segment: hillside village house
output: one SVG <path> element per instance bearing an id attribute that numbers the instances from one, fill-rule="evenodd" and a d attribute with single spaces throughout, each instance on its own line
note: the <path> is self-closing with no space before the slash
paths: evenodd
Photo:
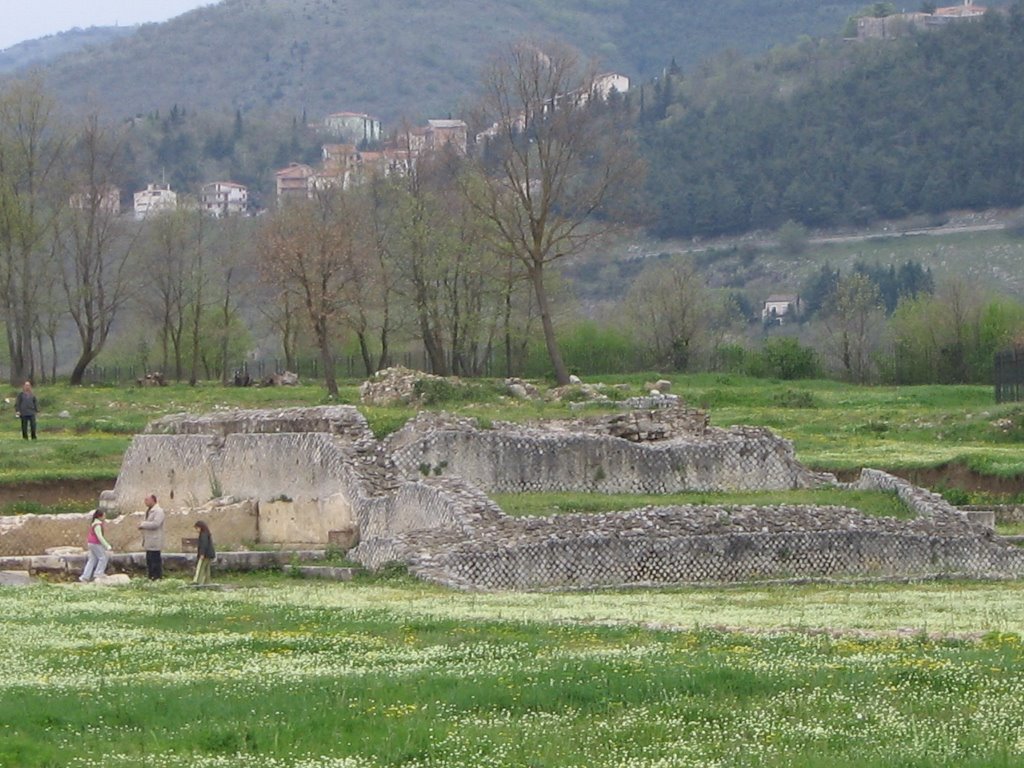
<path id="1" fill-rule="evenodd" d="M 243 214 L 247 212 L 249 200 L 248 195 L 248 189 L 243 185 L 232 182 L 217 181 L 204 184 L 201 189 L 200 204 L 203 211 L 217 217 Z"/>
<path id="2" fill-rule="evenodd" d="M 385 148 L 378 152 L 360 152 L 361 161 L 364 172 L 385 177 L 396 176 L 402 177 L 408 175 L 415 166 L 416 153 L 403 149 Z"/>
<path id="3" fill-rule="evenodd" d="M 403 150 L 416 155 L 422 152 L 438 151 L 447 146 L 451 147 L 461 154 L 465 154 L 468 147 L 468 126 L 463 120 L 449 120 L 430 119 L 425 126 L 416 127 L 399 132 L 394 143 Z"/>
<path id="4" fill-rule="evenodd" d="M 793 294 L 779 294 L 769 296 L 764 303 L 761 316 L 763 324 L 776 324 L 781 325 L 785 322 L 795 320 L 802 313 L 801 301 L 799 295 Z"/>
<path id="5" fill-rule="evenodd" d="M 176 210 L 178 204 L 177 199 L 177 194 L 171 190 L 169 184 L 157 184 L 153 183 L 147 185 L 146 189 L 135 193 L 133 197 L 135 219 L 140 220 L 144 219 L 147 215 L 164 211 Z"/>
<path id="6" fill-rule="evenodd" d="M 553 105 L 556 108 L 567 101 L 570 106 L 580 106 L 589 101 L 592 93 L 603 100 L 607 100 L 613 93 L 623 94 L 629 91 L 630 81 L 627 76 L 616 73 L 605 73 L 595 77 L 589 89 L 575 91 L 556 98 Z M 501 133 L 503 127 L 497 122 L 475 136 L 477 144 L 482 144 Z M 513 131 L 519 132 L 524 129 L 526 121 L 525 115 L 520 114 L 512 122 Z M 544 108 L 545 114 L 549 109 Z"/>
<path id="7" fill-rule="evenodd" d="M 275 173 L 278 200 L 312 196 L 315 190 L 336 187 L 347 189 L 373 176 L 407 175 L 415 165 L 416 159 L 421 153 L 437 151 L 449 146 L 463 154 L 468 149 L 468 126 L 463 120 L 442 120 L 429 120 L 426 126 L 414 128 L 400 135 L 392 142 L 378 150 L 360 150 L 353 143 L 329 143 L 322 146 L 322 161 L 319 168 L 297 163 L 293 163 Z"/>
<path id="8" fill-rule="evenodd" d="M 95 201 L 97 212 L 115 215 L 119 214 L 121 209 L 121 191 L 118 187 L 111 185 L 105 185 L 94 190 L 82 191 L 72 194 L 69 199 L 69 207 L 78 210 L 91 210 Z"/>
<path id="9" fill-rule="evenodd" d="M 438 151 L 447 146 L 451 147 L 460 154 L 467 154 L 467 140 L 468 126 L 464 121 L 448 119 L 433 119 L 428 121 L 426 132 L 426 151 Z"/>
<path id="10" fill-rule="evenodd" d="M 963 0 L 962 4 L 937 8 L 932 13 L 920 12 L 892 14 L 884 17 L 861 17 L 857 19 L 857 39 L 895 39 L 915 30 L 947 25 L 946 24 L 979 19 L 988 11 L 986 7 L 974 4 L 974 0 Z"/>
<path id="11" fill-rule="evenodd" d="M 306 198 L 311 196 L 315 187 L 314 180 L 316 173 L 311 166 L 299 163 L 291 163 L 286 168 L 278 170 L 275 174 L 277 200 L 282 201 L 287 199 Z"/>

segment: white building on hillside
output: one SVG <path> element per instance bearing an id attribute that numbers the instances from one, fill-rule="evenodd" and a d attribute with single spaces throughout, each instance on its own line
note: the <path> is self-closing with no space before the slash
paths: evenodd
<path id="1" fill-rule="evenodd" d="M 168 184 L 154 184 L 147 184 L 146 189 L 135 193 L 133 197 L 134 205 L 134 215 L 137 220 L 145 219 L 147 215 L 160 212 L 175 210 L 177 206 L 177 194 L 171 190 Z"/>

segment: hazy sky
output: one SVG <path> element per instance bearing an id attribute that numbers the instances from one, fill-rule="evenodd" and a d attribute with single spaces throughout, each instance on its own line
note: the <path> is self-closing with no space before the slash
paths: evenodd
<path id="1" fill-rule="evenodd" d="M 215 3 L 215 0 L 0 0 L 0 50 L 20 42 L 67 30 L 75 27 L 106 26 L 120 25 L 127 26 L 148 22 L 164 21 L 194 8 Z"/>

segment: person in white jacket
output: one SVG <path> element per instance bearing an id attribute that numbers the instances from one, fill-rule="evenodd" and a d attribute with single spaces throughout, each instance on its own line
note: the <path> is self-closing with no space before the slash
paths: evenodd
<path id="1" fill-rule="evenodd" d="M 104 510 L 96 509 L 92 514 L 87 540 L 88 558 L 84 569 L 79 579 L 82 582 L 89 582 L 104 576 L 109 557 L 109 553 L 112 549 L 104 534 Z"/>
<path id="2" fill-rule="evenodd" d="M 157 580 L 162 578 L 162 550 L 164 543 L 164 533 L 163 529 L 165 516 L 164 512 L 157 502 L 157 498 L 153 493 L 145 498 L 145 505 L 147 509 L 145 520 L 137 526 L 142 532 L 142 545 L 146 555 L 147 575 L 150 580 Z"/>

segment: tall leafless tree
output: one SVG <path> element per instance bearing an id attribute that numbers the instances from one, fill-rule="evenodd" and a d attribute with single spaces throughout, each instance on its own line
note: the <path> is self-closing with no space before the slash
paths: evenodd
<path id="1" fill-rule="evenodd" d="M 41 282 L 40 275 L 53 268 L 48 258 L 52 251 L 47 242 L 63 202 L 54 189 L 64 142 L 54 129 L 53 104 L 44 92 L 40 81 L 34 78 L 15 82 L 0 92 L 0 299 L 4 306 L 4 325 L 11 365 L 10 383 L 17 383 L 33 377 L 36 369 L 32 345 L 33 333 L 38 321 Z"/>
<path id="2" fill-rule="evenodd" d="M 351 265 L 354 252 L 360 247 L 359 206 L 353 205 L 351 196 L 337 186 L 317 190 L 311 199 L 289 201 L 271 216 L 263 232 L 260 247 L 261 268 L 266 279 L 279 286 L 289 289 L 299 296 L 314 334 L 321 361 L 326 387 L 330 396 L 337 397 L 335 337 L 341 321 L 347 285 L 352 273 Z"/>
<path id="3" fill-rule="evenodd" d="M 119 138 L 94 115 L 87 118 L 69 153 L 68 198 L 71 203 L 59 225 L 58 240 L 61 252 L 61 278 L 68 309 L 78 332 L 79 353 L 70 376 L 71 385 L 81 384 L 87 368 L 104 348 L 119 313 L 129 299 L 129 269 L 138 227 L 126 226 L 120 214 L 120 194 L 115 175 L 122 166 L 123 146 Z"/>
<path id="4" fill-rule="evenodd" d="M 524 42 L 512 46 L 486 69 L 483 81 L 485 95 L 482 112 L 484 124 L 491 123 L 485 149 L 479 153 L 481 175 L 487 182 L 485 194 L 471 194 L 472 204 L 491 222 L 495 248 L 522 266 L 536 296 L 546 347 L 559 384 L 568 383 L 568 372 L 559 349 L 545 277 L 549 265 L 576 252 L 615 225 L 614 199 L 627 194 L 643 170 L 621 122 L 603 105 L 595 68 L 583 65 L 576 54 L 564 47 L 550 46 L 545 49 Z"/>
<path id="5" fill-rule="evenodd" d="M 162 372 L 167 373 L 173 357 L 174 378 L 180 381 L 184 371 L 184 346 L 190 283 L 190 259 L 195 250 L 191 214 L 187 211 L 162 211 L 149 214 L 145 223 L 145 259 L 147 279 L 139 294 L 139 301 L 143 314 L 157 324 L 160 343 Z"/>

